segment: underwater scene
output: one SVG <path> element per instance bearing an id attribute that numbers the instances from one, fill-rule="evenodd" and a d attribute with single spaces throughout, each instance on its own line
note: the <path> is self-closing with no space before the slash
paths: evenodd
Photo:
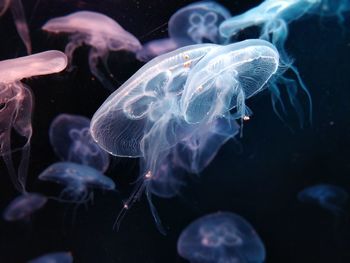
<path id="1" fill-rule="evenodd" d="M 0 263 L 252 263 L 350 263 L 350 0 L 137 0 L 0 0 L 0 242 Z"/>

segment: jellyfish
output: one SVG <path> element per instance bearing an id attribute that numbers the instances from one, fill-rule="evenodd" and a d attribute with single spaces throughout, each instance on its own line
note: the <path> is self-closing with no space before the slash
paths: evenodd
<path id="1" fill-rule="evenodd" d="M 92 74 L 106 87 L 112 90 L 114 90 L 111 84 L 104 75 L 98 68 L 99 59 L 102 62 L 110 76 L 113 76 L 108 69 L 108 55 L 110 51 L 114 51 L 125 50 L 131 52 L 136 52 L 141 49 L 141 45 L 135 36 L 125 30 L 114 20 L 102 14 L 96 12 L 84 11 L 79 11 L 69 15 L 51 19 L 43 25 L 42 29 L 52 33 L 66 33 L 70 34 L 70 41 L 66 47 L 65 52 L 71 64 L 73 54 L 76 49 L 84 44 L 91 46 L 89 57 L 89 64 Z"/>
<path id="2" fill-rule="evenodd" d="M 71 253 L 69 252 L 56 252 L 52 253 L 46 254 L 37 258 L 31 260 L 27 263 L 73 263 L 73 258 Z"/>
<path id="3" fill-rule="evenodd" d="M 0 153 L 7 167 L 8 171 L 16 189 L 20 192 L 24 193 L 30 152 L 30 141 L 32 134 L 31 116 L 32 108 L 32 94 L 29 88 L 24 85 L 20 80 L 26 78 L 39 75 L 43 75 L 55 73 L 62 71 L 67 66 L 67 58 L 62 52 L 56 51 L 48 51 L 19 58 L 0 61 L 0 143 Z M 23 146 L 14 149 L 11 140 L 12 130 L 16 134 L 23 138 L 25 142 Z M 12 158 L 12 152 L 21 151 L 21 159 L 17 171 Z"/>
<path id="4" fill-rule="evenodd" d="M 177 246 L 177 250 L 180 256 L 194 263 L 200 262 L 211 263 L 262 263 L 265 259 L 265 250 L 264 245 L 261 239 L 254 229 L 245 219 L 238 215 L 230 212 L 218 212 L 201 217 L 193 222 L 183 230 L 178 240 Z"/>
<path id="5" fill-rule="evenodd" d="M 169 21 L 168 26 L 169 38 L 154 40 L 144 44 L 142 49 L 137 53 L 137 57 L 140 61 L 144 61 L 146 62 L 157 56 L 174 50 L 181 47 L 188 45 L 206 43 L 210 42 L 211 43 L 221 44 L 226 43 L 226 39 L 219 34 L 218 29 L 219 24 L 231 16 L 229 11 L 221 5 L 212 1 L 201 1 L 193 3 L 182 8 L 172 15 Z"/>
<path id="6" fill-rule="evenodd" d="M 212 122 L 218 117 L 227 114 L 234 108 L 233 117 L 244 119 L 250 116 L 250 110 L 245 104 L 245 100 L 262 91 L 269 80 L 277 71 L 279 64 L 279 54 L 275 47 L 265 40 L 248 40 L 221 47 L 213 50 L 194 66 L 188 76 L 180 103 L 180 107 L 185 120 L 190 123 Z"/>
<path id="7" fill-rule="evenodd" d="M 109 157 L 108 153 L 101 149 L 92 138 L 89 131 L 90 125 L 90 120 L 83 116 L 67 114 L 59 114 L 53 121 L 49 130 L 50 141 L 56 154 L 60 157 L 61 160 L 86 165 L 94 168 L 104 173 L 108 169 L 109 163 Z"/>
<path id="8" fill-rule="evenodd" d="M 91 167 L 84 165 L 74 163 L 70 162 L 59 162 L 51 165 L 42 172 L 41 173 L 38 178 L 44 181 L 49 181 L 64 185 L 64 189 L 61 193 L 58 199 L 60 201 L 78 203 L 78 204 L 85 203 L 93 198 L 93 192 L 88 190 L 94 188 L 111 191 L 115 189 L 115 185 L 113 181 L 108 177 L 104 175 L 99 171 Z"/>
<path id="9" fill-rule="evenodd" d="M 336 215 L 344 214 L 344 206 L 348 200 L 349 196 L 345 190 L 340 187 L 334 185 L 324 184 L 318 184 L 320 185 L 315 185 L 307 188 L 298 193 L 298 199 L 302 202 L 314 204 L 318 205 Z"/>
<path id="10" fill-rule="evenodd" d="M 34 213 L 45 205 L 47 201 L 46 197 L 40 194 L 36 193 L 26 193 L 19 196 L 10 202 L 10 204 L 6 207 L 4 212 L 3 214 L 3 218 L 7 221 L 14 221 L 26 219 L 28 218 Z"/>
<path id="11" fill-rule="evenodd" d="M 21 0 L 0 0 L 0 16 L 1 16 L 6 12 L 8 8 L 10 8 L 13 16 L 17 31 L 25 46 L 28 54 L 31 54 L 32 50 L 30 37 L 29 30 L 23 6 Z"/>
<path id="12" fill-rule="evenodd" d="M 172 51 L 180 47 L 179 44 L 170 38 L 163 38 L 165 39 L 160 39 L 151 41 L 143 45 L 142 49 L 137 52 L 136 54 L 136 58 L 141 61 L 146 62 L 152 59 L 153 58 L 165 53 Z"/>
<path id="13" fill-rule="evenodd" d="M 222 44 L 227 40 L 219 34 L 218 27 L 222 22 L 231 17 L 230 13 L 226 8 L 215 2 L 211 1 L 201 1 L 193 3 L 182 8 L 172 15 L 169 21 L 169 27 L 168 29 L 170 38 L 182 45 L 198 44 L 208 42 Z"/>
<path id="14" fill-rule="evenodd" d="M 282 86 L 286 87 L 287 93 L 291 104 L 295 109 L 298 116 L 301 128 L 305 122 L 305 114 L 302 106 L 297 96 L 299 86 L 306 96 L 308 101 L 308 108 L 309 122 L 312 123 L 312 101 L 311 96 L 306 85 L 302 79 L 298 70 L 293 64 L 293 59 L 290 58 L 285 49 L 285 45 L 288 35 L 288 24 L 298 19 L 307 13 L 318 4 L 319 0 L 266 0 L 258 6 L 249 10 L 241 15 L 234 16 L 221 23 L 219 30 L 222 36 L 228 38 L 235 36 L 241 31 L 254 26 L 261 27 L 260 38 L 269 41 L 275 45 L 280 54 L 281 63 L 284 68 L 284 72 L 281 72 L 280 76 L 270 83 L 268 87 L 271 93 L 271 97 L 273 108 L 278 117 L 283 120 L 282 114 L 286 114 L 286 110 L 282 98 L 280 88 Z M 288 71 L 295 75 L 295 78 L 287 77 Z"/>
<path id="15" fill-rule="evenodd" d="M 203 71 L 213 79 L 207 83 L 211 84 L 229 75 L 235 70 L 242 72 L 241 79 L 236 78 L 249 88 L 259 90 L 274 72 L 277 61 L 270 59 L 274 64 L 274 68 L 254 62 L 254 55 L 258 59 L 259 55 L 264 58 L 265 53 L 272 53 L 271 58 L 278 56 L 270 43 L 261 40 L 257 40 L 227 48 L 213 44 L 200 44 L 187 46 L 157 57 L 146 64 L 104 102 L 97 112 L 93 116 L 90 127 L 92 137 L 101 147 L 113 155 L 124 157 L 140 157 L 140 177 L 134 191 L 124 205 L 124 212 L 145 192 L 149 202 L 152 214 L 159 230 L 162 232 L 160 221 L 151 200 L 152 194 L 162 197 L 169 197 L 178 193 L 183 181 L 177 170 L 182 170 L 192 173 L 199 173 L 209 164 L 222 144 L 237 134 L 238 126 L 233 115 L 228 111 L 222 111 L 217 118 L 207 118 L 197 122 L 188 121 L 180 106 L 185 96 L 189 101 L 193 94 L 187 90 L 199 86 L 200 79 L 188 86 L 188 80 L 193 71 L 200 71 L 197 65 L 208 56 L 217 50 L 222 51 L 217 54 L 222 60 L 215 61 L 214 71 L 208 70 L 207 65 L 202 65 Z M 254 72 L 264 75 L 254 82 L 254 75 L 251 79 L 248 75 Z M 212 102 L 219 107 L 222 103 L 218 95 Z M 235 55 L 231 55 L 229 50 L 238 50 Z M 241 86 L 230 83 L 232 89 Z M 229 57 L 226 66 L 223 62 L 225 57 Z M 116 220 L 118 225 L 123 214 Z M 236 66 L 244 63 L 246 68 Z M 230 90 L 224 86 L 219 88 Z M 249 49 L 251 43 L 254 46 Z M 255 53 L 250 52 L 257 49 Z"/>

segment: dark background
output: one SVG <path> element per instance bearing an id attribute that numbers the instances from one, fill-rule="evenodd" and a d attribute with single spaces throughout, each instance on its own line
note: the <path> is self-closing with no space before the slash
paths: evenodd
<path id="1" fill-rule="evenodd" d="M 252 119 L 244 125 L 244 136 L 226 144 L 211 164 L 200 176 L 190 176 L 186 187 L 181 195 L 172 199 L 155 199 L 155 203 L 168 235 L 163 237 L 157 230 L 152 219 L 147 202 L 144 198 L 128 212 L 118 232 L 112 230 L 113 223 L 138 174 L 138 160 L 114 159 L 106 174 L 115 180 L 119 193 L 95 191 L 94 203 L 85 208 L 50 201 L 27 222 L 11 223 L 0 220 L 0 263 L 24 262 L 45 253 L 66 250 L 73 252 L 74 262 L 83 263 L 141 262 L 145 263 L 186 262 L 177 255 L 176 243 L 181 230 L 198 217 L 221 210 L 234 212 L 242 216 L 252 224 L 263 240 L 267 251 L 267 262 L 275 263 L 330 262 L 350 262 L 350 221 L 345 217 L 337 220 L 331 213 L 319 207 L 298 202 L 295 195 L 304 188 L 319 183 L 332 183 L 350 191 L 350 106 L 350 73 L 349 69 L 350 49 L 350 30 L 343 31 L 336 19 L 330 20 L 312 16 L 290 24 L 290 33 L 287 43 L 287 50 L 295 59 L 296 64 L 313 97 L 313 124 L 301 129 L 296 125 L 292 110 L 286 121 L 293 127 L 293 132 L 277 118 L 272 109 L 268 90 L 247 101 L 254 114 Z M 60 187 L 37 181 L 38 174 L 52 163 L 58 161 L 51 148 L 48 138 L 48 128 L 53 118 L 61 113 L 78 114 L 91 117 L 108 95 L 108 91 L 92 78 L 87 64 L 88 48 L 84 47 L 75 52 L 74 63 L 77 67 L 73 72 L 33 78 L 24 81 L 33 91 L 35 98 L 35 106 L 33 114 L 33 127 L 32 150 L 27 188 L 31 192 L 39 192 L 50 195 L 59 194 Z M 31 32 L 34 53 L 50 49 L 63 50 L 68 39 L 64 36 L 50 36 L 39 29 L 50 18 L 67 14 L 79 10 L 91 10 L 103 13 L 113 18 L 144 43 L 150 40 L 167 36 L 167 21 L 176 10 L 194 1 L 146 0 L 91 0 L 87 1 L 65 0 L 25 0 L 24 4 Z M 7 12 L 0 20 L 0 60 L 25 55 L 24 47 L 16 32 L 11 13 Z M 136 61 L 134 55 L 122 52 L 115 52 L 110 55 L 109 65 L 116 78 L 116 86 L 128 79 L 143 64 Z M 13 188 L 6 170 L 1 162 L 0 169 L 0 207 L 1 211 L 18 194 Z M 219 1 L 235 15 L 256 5 L 261 1 L 239 0 Z M 343 28 L 349 28 L 349 15 Z M 348 204 L 344 211 L 350 211 Z"/>

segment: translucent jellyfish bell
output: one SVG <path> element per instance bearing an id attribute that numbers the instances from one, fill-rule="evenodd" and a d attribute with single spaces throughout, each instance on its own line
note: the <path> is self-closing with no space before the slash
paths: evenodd
<path id="1" fill-rule="evenodd" d="M 0 153 L 6 165 L 14 185 L 18 191 L 25 192 L 25 184 L 30 152 L 30 141 L 32 133 L 31 117 L 32 109 L 32 96 L 31 92 L 20 80 L 24 78 L 55 73 L 62 71 L 67 66 L 67 57 L 62 52 L 56 51 L 47 51 L 40 53 L 24 57 L 0 61 L 0 139 L 1 143 L 0 148 Z M 25 139 L 25 144 L 17 149 L 13 149 L 11 142 L 11 137 L 12 131 L 15 131 L 17 134 Z M 17 171 L 12 159 L 12 152 L 21 150 L 21 159 Z"/>
<path id="2" fill-rule="evenodd" d="M 30 37 L 29 30 L 25 15 L 24 9 L 21 0 L 0 0 L 0 16 L 4 14 L 7 10 L 9 7 L 11 10 L 12 14 L 16 27 L 17 31 L 25 46 L 28 54 L 31 54 L 32 50 Z"/>
<path id="3" fill-rule="evenodd" d="M 45 205 L 47 201 L 46 197 L 40 194 L 36 193 L 26 193 L 14 199 L 6 208 L 3 214 L 4 219 L 7 221 L 14 221 L 21 220 L 29 218 L 32 214 L 41 208 Z"/>
<path id="4" fill-rule="evenodd" d="M 141 146 L 141 142 L 145 134 L 148 121 L 153 121 L 158 119 L 164 112 L 170 110 L 168 102 L 165 98 L 167 94 L 180 97 L 188 74 L 191 68 L 210 50 L 218 46 L 211 44 L 198 45 L 188 46 L 160 56 L 150 61 L 139 70 L 104 102 L 92 118 L 90 127 L 91 135 L 98 144 L 110 154 L 123 157 L 139 157 L 143 156 Z"/>
<path id="5" fill-rule="evenodd" d="M 88 166 L 84 165 L 77 164 L 69 162 L 59 162 L 53 164 L 47 168 L 39 175 L 39 179 L 45 181 L 51 181 L 60 184 L 64 185 L 65 187 L 60 196 L 58 200 L 78 203 L 82 203 L 86 202 L 92 198 L 92 193 L 93 192 L 89 193 L 89 189 L 95 188 L 105 190 L 114 190 L 115 186 L 114 182 L 108 177 L 104 175 L 100 172 Z"/>
<path id="6" fill-rule="evenodd" d="M 186 6 L 177 11 L 170 19 L 168 25 L 168 29 L 170 38 L 182 45 L 198 44 L 207 42 L 218 43 L 224 43 L 226 39 L 220 36 L 218 29 L 219 25 L 225 20 L 230 18 L 231 16 L 229 11 L 218 3 L 211 1 L 201 1 Z"/>
<path id="7" fill-rule="evenodd" d="M 265 259 L 265 249 L 262 241 L 251 225 L 243 218 L 233 213 L 227 212 L 219 212 L 201 217 L 193 222 L 183 230 L 178 240 L 177 248 L 179 255 L 193 263 L 201 262 L 210 263 L 219 263 L 223 262 L 238 263 L 262 263 Z"/>
<path id="8" fill-rule="evenodd" d="M 298 193 L 298 199 L 302 202 L 316 204 L 329 211 L 336 215 L 340 215 L 344 213 L 344 209 L 343 208 L 347 201 L 348 201 L 349 197 L 348 193 L 343 189 L 335 185 L 323 184 L 312 186 L 307 188 Z"/>
<path id="9" fill-rule="evenodd" d="M 46 254 L 37 258 L 31 260 L 27 263 L 73 263 L 73 258 L 71 253 L 69 252 L 54 252 L 56 253 L 52 253 Z"/>
<path id="10" fill-rule="evenodd" d="M 101 149 L 95 142 L 91 136 L 90 131 L 90 120 L 83 116 L 67 114 L 61 114 L 55 118 L 51 124 L 49 132 L 50 140 L 52 146 L 55 152 L 62 160 L 90 166 L 103 172 L 107 170 L 109 165 L 109 157 L 108 153 Z"/>
<path id="11" fill-rule="evenodd" d="M 107 63 L 109 51 L 115 51 L 124 50 L 132 52 L 136 52 L 142 48 L 140 43 L 135 36 L 123 29 L 117 22 L 105 15 L 96 12 L 86 11 L 79 11 L 69 15 L 51 19 L 41 28 L 44 30 L 53 33 L 66 33 L 70 34 L 70 41 L 66 47 L 65 52 L 71 62 L 75 50 L 84 44 L 91 46 L 89 57 L 89 64 L 92 74 L 108 88 L 114 90 L 103 73 L 98 70 L 99 59 L 104 64 L 105 68 L 110 75 Z"/>
<path id="12" fill-rule="evenodd" d="M 235 107 L 237 113 L 236 118 L 242 118 L 249 116 L 249 112 L 245 104 L 245 100 L 263 90 L 265 85 L 271 77 L 277 71 L 279 64 L 279 55 L 275 47 L 266 41 L 260 40 L 248 40 L 221 47 L 213 50 L 209 53 L 200 61 L 196 65 L 189 74 L 180 103 L 182 112 L 186 121 L 190 123 L 198 123 L 204 120 L 214 121 L 214 119 L 227 113 Z"/>

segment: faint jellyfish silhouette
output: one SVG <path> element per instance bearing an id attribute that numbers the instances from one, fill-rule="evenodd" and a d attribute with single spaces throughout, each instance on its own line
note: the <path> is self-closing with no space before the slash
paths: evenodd
<path id="1" fill-rule="evenodd" d="M 90 127 L 90 120 L 83 116 L 67 114 L 59 114 L 52 122 L 49 131 L 50 141 L 56 154 L 64 161 L 67 161 L 90 166 L 100 171 L 104 172 L 108 169 L 109 163 L 109 157 L 108 153 L 101 149 L 95 142 L 91 136 L 89 129 Z"/>
<path id="2" fill-rule="evenodd" d="M 93 192 L 88 190 L 95 188 L 105 190 L 114 190 L 115 186 L 114 182 L 108 177 L 104 175 L 99 171 L 91 167 L 74 163 L 68 162 L 59 162 L 51 165 L 47 168 L 39 175 L 39 179 L 45 181 L 51 181 L 60 184 L 64 185 L 64 189 L 61 193 L 58 199 L 60 201 L 78 203 L 78 204 L 85 203 L 93 198 Z"/>
<path id="3" fill-rule="evenodd" d="M 23 220 L 27 219 L 35 212 L 40 209 L 45 205 L 47 201 L 46 197 L 40 194 L 36 193 L 26 193 L 17 197 L 13 200 L 10 203 L 5 209 L 5 210 L 3 214 L 3 218 L 7 221 L 12 221 Z"/>
<path id="4" fill-rule="evenodd" d="M 170 38 L 182 45 L 198 44 L 208 42 L 216 43 L 220 44 L 225 43 L 226 39 L 219 34 L 218 27 L 222 22 L 231 17 L 230 13 L 224 6 L 212 1 L 203 1 L 199 2 L 193 3 L 182 8 L 172 15 L 168 23 L 169 27 L 168 29 Z"/>
<path id="5" fill-rule="evenodd" d="M 304 111 L 302 105 L 297 97 L 297 93 L 300 87 L 307 97 L 308 101 L 309 121 L 312 122 L 312 99 L 307 87 L 303 81 L 298 70 L 293 64 L 293 59 L 291 59 L 285 50 L 285 45 L 288 35 L 288 23 L 298 19 L 307 13 L 319 3 L 319 0 L 266 0 L 259 5 L 240 15 L 234 16 L 220 24 L 219 31 L 222 36 L 228 38 L 235 36 L 241 31 L 254 26 L 261 28 L 260 34 L 260 38 L 269 41 L 275 45 L 280 54 L 280 59 L 285 71 L 289 70 L 295 75 L 296 79 L 291 78 L 284 76 L 280 76 L 270 83 L 269 88 L 271 92 L 271 97 L 274 111 L 281 120 L 283 120 L 282 113 L 286 114 L 286 110 L 280 92 L 279 86 L 286 86 L 288 95 L 291 104 L 294 108 L 298 116 L 301 128 L 304 124 Z M 277 105 L 281 108 L 282 112 L 277 109 Z"/>
<path id="6" fill-rule="evenodd" d="M 339 24 L 343 24 L 345 20 L 344 13 L 349 12 L 350 10 L 350 1 L 348 0 L 314 0 L 318 3 L 314 7 L 314 8 L 310 10 L 310 13 L 316 14 L 321 16 L 322 17 L 327 17 L 336 16 L 338 19 Z"/>
<path id="7" fill-rule="evenodd" d="M 226 38 L 221 37 L 218 31 L 218 25 L 226 19 L 230 18 L 230 13 L 226 8 L 215 2 L 209 1 L 203 1 L 199 2 L 193 3 L 182 8 L 172 15 L 169 21 L 168 26 L 169 38 L 154 40 L 144 44 L 143 49 L 138 52 L 137 57 L 140 61 L 148 61 L 157 56 L 187 45 L 198 44 L 208 42 L 220 44 L 226 43 Z"/>
<path id="8" fill-rule="evenodd" d="M 142 49 L 137 52 L 136 55 L 137 59 L 141 61 L 146 62 L 152 59 L 153 58 L 165 53 L 172 51 L 180 47 L 179 44 L 170 38 L 165 38 L 163 39 L 159 39 L 151 41 L 143 45 Z"/>
<path id="9" fill-rule="evenodd" d="M 12 14 L 16 27 L 17 31 L 25 46 L 28 54 L 31 54 L 32 50 L 30 37 L 29 30 L 25 15 L 24 9 L 21 0 L 0 0 L 0 16 L 2 16 L 7 10 L 9 7 L 11 10 Z"/>
<path id="10" fill-rule="evenodd" d="M 315 185 L 307 188 L 298 193 L 298 200 L 302 202 L 318 205 L 334 214 L 338 216 L 345 213 L 343 208 L 348 200 L 349 196 L 347 192 L 343 189 L 337 186 L 328 184 L 318 184 L 320 185 Z"/>
<path id="11" fill-rule="evenodd" d="M 219 46 L 212 44 L 201 44 L 181 48 L 172 52 L 159 56 L 145 65 L 108 98 L 93 116 L 90 127 L 91 134 L 95 141 L 104 149 L 113 155 L 124 157 L 141 157 L 140 177 L 134 191 L 126 202 L 123 210 L 117 220 L 117 227 L 123 215 L 132 204 L 137 201 L 145 190 L 155 220 L 158 224 L 159 219 L 151 201 L 151 182 L 158 179 L 158 175 L 164 171 L 169 172 L 170 167 L 166 162 L 173 147 L 191 133 L 194 127 L 184 121 L 178 108 L 179 102 L 187 76 L 193 66 L 210 50 Z M 173 176 L 174 182 L 173 187 L 177 180 Z M 169 195 L 163 191 L 162 195 Z"/>
<path id="12" fill-rule="evenodd" d="M 50 253 L 28 261 L 28 263 L 73 263 L 73 258 L 71 253 L 69 252 L 53 252 L 55 253 Z"/>
<path id="13" fill-rule="evenodd" d="M 39 75 L 43 75 L 55 73 L 62 71 L 67 66 L 67 57 L 62 52 L 56 51 L 48 51 L 37 54 L 8 60 L 0 61 L 0 143 L 0 153 L 7 167 L 8 171 L 16 189 L 21 192 L 25 192 L 25 187 L 30 151 L 30 141 L 32 133 L 31 117 L 32 107 L 32 95 L 30 89 L 20 82 L 21 79 Z M 12 130 L 26 141 L 24 145 L 14 149 L 11 140 Z M 17 171 L 12 158 L 12 153 L 21 150 L 21 159 Z"/>
<path id="14" fill-rule="evenodd" d="M 238 215 L 230 212 L 219 212 L 201 217 L 193 222 L 183 230 L 178 240 L 177 247 L 179 255 L 188 260 L 195 263 L 199 262 L 214 263 L 262 263 L 265 259 L 265 250 L 263 242 L 253 228 L 245 219 Z"/>
<path id="15" fill-rule="evenodd" d="M 245 104 L 245 100 L 256 94 L 264 89 L 265 85 L 269 80 L 277 71 L 279 64 L 279 54 L 275 47 L 268 42 L 263 40 L 247 40 L 218 48 L 211 51 L 200 61 L 195 65 L 189 74 L 180 103 L 182 112 L 185 120 L 190 123 L 211 122 L 220 116 L 227 114 L 234 108 L 236 112 L 232 117 L 244 119 L 250 115 L 250 111 Z"/>
<path id="16" fill-rule="evenodd" d="M 117 51 L 124 50 L 132 52 L 138 52 L 142 47 L 140 43 L 135 36 L 125 30 L 114 20 L 100 13 L 87 11 L 79 11 L 69 15 L 61 17 L 50 19 L 47 23 L 43 25 L 42 29 L 52 33 L 66 33 L 71 34 L 70 41 L 66 47 L 65 52 L 69 60 L 69 64 L 71 65 L 73 54 L 76 49 L 84 44 L 91 46 L 89 57 L 89 64 L 91 72 L 105 87 L 113 91 L 116 90 L 112 85 L 98 68 L 99 59 L 102 62 L 107 72 L 111 76 L 113 76 L 109 70 L 108 65 L 108 56 L 110 51 Z"/>

